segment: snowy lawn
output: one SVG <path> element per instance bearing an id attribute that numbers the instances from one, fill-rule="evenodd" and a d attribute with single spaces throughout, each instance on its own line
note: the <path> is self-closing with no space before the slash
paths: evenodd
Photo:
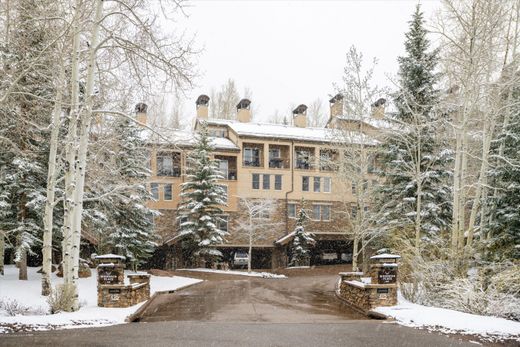
<path id="1" fill-rule="evenodd" d="M 278 279 L 283 278 L 287 278 L 287 276 L 283 275 L 270 273 L 266 272 L 253 272 L 228 270 L 218 270 L 202 268 L 196 268 L 194 269 L 179 269 L 179 271 L 186 271 L 203 272 L 223 274 L 230 275 L 236 275 L 253 277 L 272 278 Z"/>
<path id="2" fill-rule="evenodd" d="M 376 311 L 395 318 L 400 324 L 411 327 L 418 327 L 439 332 L 478 335 L 484 339 L 496 340 L 511 339 L 520 341 L 520 322 L 516 322 L 501 318 L 471 314 L 458 311 L 440 308 L 424 306 L 412 303 L 400 296 L 398 305 L 390 307 L 380 307 L 375 310 Z"/>
<path id="3" fill-rule="evenodd" d="M 41 287 L 41 274 L 37 274 L 38 268 L 28 268 L 28 281 L 18 281 L 18 271 L 13 264 L 5 267 L 5 275 L 0 277 L 0 302 L 9 303 L 15 300 L 29 310 L 23 315 L 9 316 L 5 310 L 0 309 L 0 333 L 21 330 L 40 330 L 61 329 L 94 326 L 103 326 L 124 323 L 126 317 L 135 312 L 144 302 L 127 308 L 102 308 L 97 306 L 97 275 L 96 270 L 92 270 L 92 274 L 90 278 L 79 279 L 79 291 L 81 307 L 79 311 L 70 313 L 60 313 L 52 315 L 48 314 L 49 308 L 45 297 L 40 295 Z M 151 294 L 158 291 L 171 290 L 200 282 L 202 280 L 176 276 L 170 277 L 151 276 Z M 62 279 L 52 274 L 53 285 L 62 283 Z M 125 272 L 129 274 L 133 272 Z"/>

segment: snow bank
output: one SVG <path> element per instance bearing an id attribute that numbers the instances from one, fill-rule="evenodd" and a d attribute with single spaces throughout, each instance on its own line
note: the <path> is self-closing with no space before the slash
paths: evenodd
<path id="1" fill-rule="evenodd" d="M 230 275 L 237 275 L 253 277 L 272 278 L 277 278 L 275 279 L 284 278 L 288 278 L 284 275 L 282 275 L 265 272 L 255 272 L 253 271 L 249 273 L 249 272 L 238 271 L 226 270 L 218 270 L 202 268 L 196 268 L 194 269 L 179 269 L 179 271 L 186 271 L 203 272 L 223 274 Z"/>
<path id="2" fill-rule="evenodd" d="M 97 273 L 94 269 L 91 277 L 79 279 L 80 310 L 76 312 L 54 314 L 26 315 L 8 316 L 5 311 L 0 310 L 0 334 L 21 329 L 26 330 L 37 330 L 62 329 L 95 326 L 103 326 L 124 323 L 126 317 L 135 312 L 144 302 L 127 308 L 102 308 L 97 306 Z M 18 270 L 13 265 L 7 265 L 5 269 L 5 275 L 0 277 L 0 301 L 8 301 L 15 300 L 22 305 L 30 308 L 30 312 L 48 312 L 47 298 L 40 295 L 41 289 L 41 274 L 37 274 L 38 268 L 28 268 L 28 281 L 18 281 Z M 201 282 L 201 280 L 177 276 L 169 277 L 151 276 L 151 294 L 159 291 L 172 290 L 196 283 Z M 52 274 L 53 285 L 62 283 L 62 279 Z"/>
<path id="3" fill-rule="evenodd" d="M 453 310 L 425 306 L 412 303 L 400 296 L 398 305 L 390 307 L 379 307 L 374 310 L 378 312 L 395 318 L 400 324 L 411 327 L 419 327 L 446 333 L 475 334 L 484 338 L 497 339 L 515 339 L 520 341 L 520 323 L 501 318 L 471 314 Z"/>

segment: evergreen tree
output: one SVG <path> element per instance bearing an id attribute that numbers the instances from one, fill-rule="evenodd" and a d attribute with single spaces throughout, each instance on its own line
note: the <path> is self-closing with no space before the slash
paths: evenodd
<path id="1" fill-rule="evenodd" d="M 109 123 L 110 129 L 108 133 L 109 140 L 108 144 L 100 140 L 102 148 L 108 147 L 108 151 L 102 155 L 113 160 L 102 164 L 98 170 L 93 170 L 95 176 L 102 176 L 99 187 L 91 182 L 87 196 L 95 198 L 103 195 L 103 198 L 92 204 L 86 203 L 85 214 L 92 230 L 102 230 L 97 236 L 99 243 L 98 252 L 110 252 L 125 256 L 127 260 L 135 270 L 149 258 L 156 247 L 153 220 L 156 211 L 150 209 L 145 205 L 151 197 L 144 183 L 148 180 L 151 172 L 147 166 L 148 156 L 146 145 L 141 135 L 142 130 L 132 121 L 126 118 L 118 118 L 113 123 Z"/>
<path id="2" fill-rule="evenodd" d="M 489 251 L 488 255 L 492 260 L 515 259 L 520 259 L 520 153 L 520 109 L 519 105 L 520 97 L 520 88 L 516 88 L 513 93 L 513 100 L 516 101 L 511 104 L 510 117 L 509 123 L 503 129 L 496 140 L 493 145 L 493 150 L 497 162 L 495 168 L 491 170 L 490 175 L 494 180 L 494 184 L 497 189 L 497 196 L 491 204 L 492 208 L 490 212 L 492 215 L 487 237 L 487 247 Z M 499 149 L 502 145 L 502 154 L 499 156 Z"/>
<path id="3" fill-rule="evenodd" d="M 220 216 L 222 212 L 221 206 L 225 205 L 224 196 L 225 192 L 221 185 L 217 184 L 218 180 L 223 178 L 220 173 L 217 161 L 212 157 L 213 149 L 208 133 L 207 125 L 201 122 L 197 137 L 197 142 L 193 150 L 188 157 L 187 181 L 181 185 L 181 202 L 178 210 L 180 226 L 180 235 L 184 237 L 182 243 L 184 254 L 192 261 L 199 257 L 205 260 L 210 261 L 221 256 L 221 252 L 211 246 L 222 243 L 227 232 L 219 229 Z"/>
<path id="4" fill-rule="evenodd" d="M 386 217 L 383 223 L 391 230 L 408 230 L 415 234 L 415 249 L 419 251 L 421 240 L 433 237 L 449 226 L 451 214 L 451 189 L 448 183 L 450 172 L 447 167 L 452 157 L 447 142 L 440 137 L 446 123 L 443 114 L 436 109 L 440 92 L 434 87 L 437 80 L 435 70 L 438 59 L 437 49 L 429 53 L 430 43 L 426 37 L 427 33 L 424 27 L 423 15 L 418 5 L 407 32 L 405 44 L 406 55 L 398 58 L 399 66 L 399 91 L 393 96 L 397 111 L 392 120 L 398 130 L 388 135 L 383 147 L 382 164 L 382 173 L 386 179 L 381 191 L 381 204 L 385 204 Z"/>
<path id="5" fill-rule="evenodd" d="M 315 243 L 311 233 L 305 232 L 305 225 L 309 218 L 305 210 L 304 205 L 304 200 L 302 199 L 301 203 L 301 207 L 298 213 L 297 219 L 296 226 L 293 232 L 294 234 L 294 238 L 292 242 L 290 251 L 291 255 L 290 266 L 296 266 L 309 265 L 310 257 L 310 249 Z"/>

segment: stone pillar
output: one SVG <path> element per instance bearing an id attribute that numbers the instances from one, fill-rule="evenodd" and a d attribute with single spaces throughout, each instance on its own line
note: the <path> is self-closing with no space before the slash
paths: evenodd
<path id="1" fill-rule="evenodd" d="M 371 284 L 396 284 L 397 280 L 398 266 L 397 261 L 400 257 L 399 255 L 385 254 L 373 256 L 370 259 L 371 261 L 369 274 L 371 278 Z"/>
<path id="2" fill-rule="evenodd" d="M 94 257 L 97 263 L 97 277 L 98 283 L 97 287 L 98 293 L 98 306 L 103 307 L 121 307 L 119 303 L 124 296 L 124 262 L 126 257 L 112 254 L 106 254 Z"/>

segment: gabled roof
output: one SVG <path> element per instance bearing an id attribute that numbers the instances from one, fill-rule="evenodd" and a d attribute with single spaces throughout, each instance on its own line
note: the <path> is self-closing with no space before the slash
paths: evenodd
<path id="1" fill-rule="evenodd" d="M 340 141 L 344 142 L 347 137 L 350 143 L 367 144 L 378 144 L 375 140 L 364 134 L 357 132 L 352 132 L 348 137 L 341 131 L 337 129 L 323 128 L 311 128 L 313 127 L 302 128 L 288 125 L 265 123 L 244 123 L 232 120 L 211 119 L 206 121 L 210 125 L 226 125 L 239 136 L 244 137 L 271 138 L 326 143 L 331 143 Z"/>

